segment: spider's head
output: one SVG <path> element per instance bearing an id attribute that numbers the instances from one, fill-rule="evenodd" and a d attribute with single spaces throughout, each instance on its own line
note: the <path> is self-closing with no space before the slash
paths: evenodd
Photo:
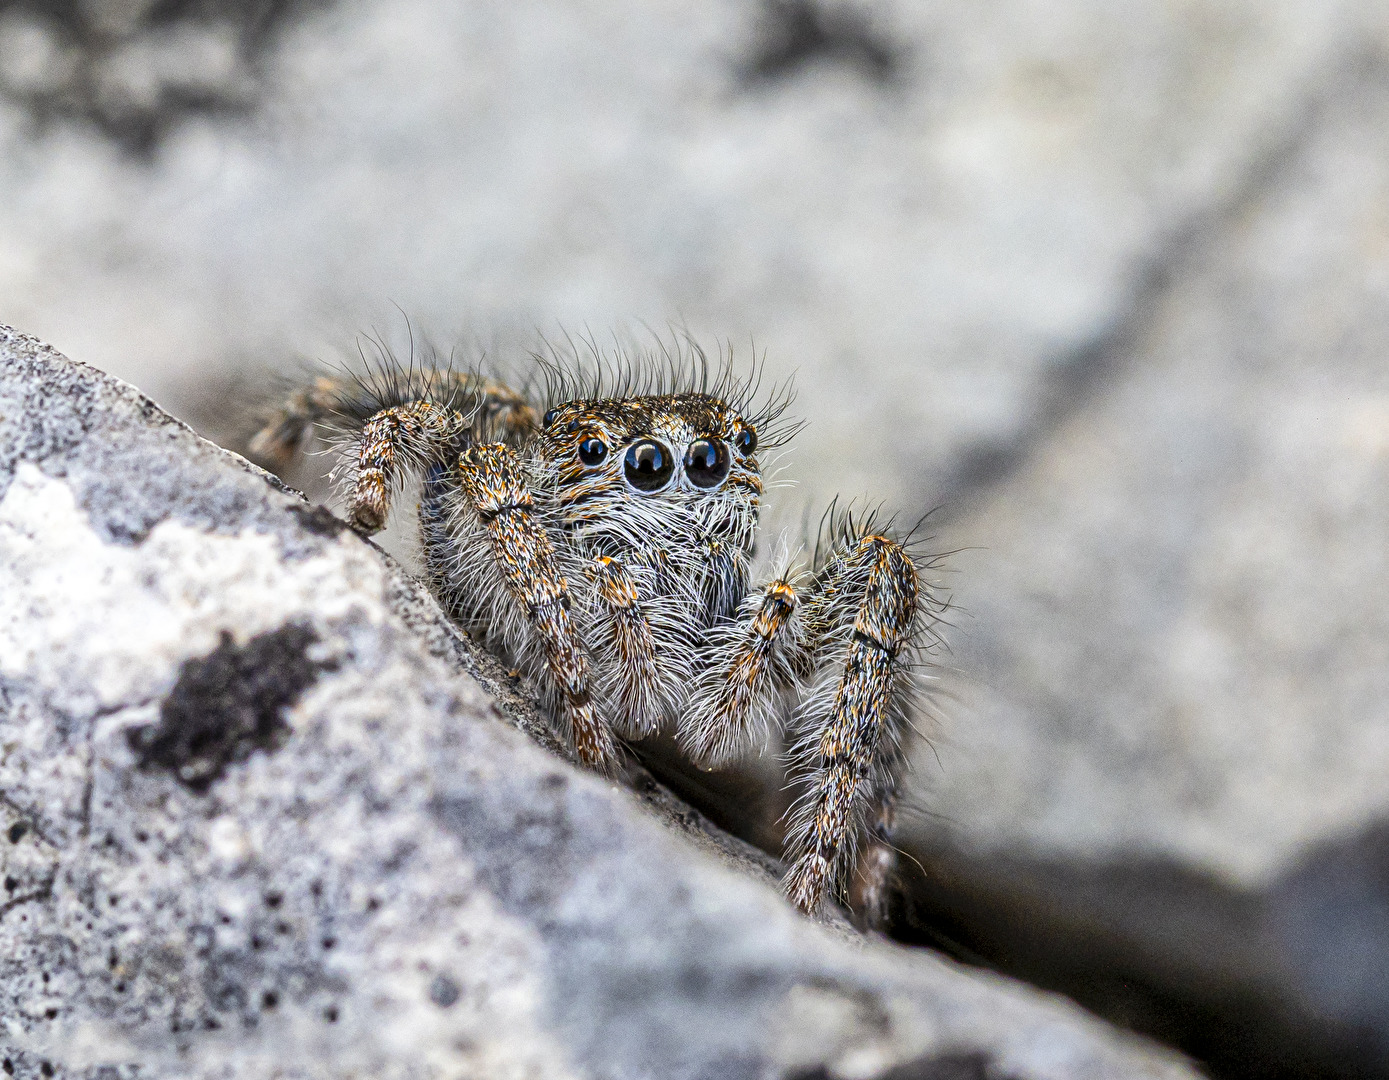
<path id="1" fill-rule="evenodd" d="M 749 551 L 764 481 L 758 464 L 759 434 L 756 424 L 715 395 L 698 392 L 570 401 L 547 411 L 536 444 L 549 472 L 546 485 L 566 523 L 584 536 L 611 548 L 637 547 L 660 537 L 672 546 L 721 539 Z"/>

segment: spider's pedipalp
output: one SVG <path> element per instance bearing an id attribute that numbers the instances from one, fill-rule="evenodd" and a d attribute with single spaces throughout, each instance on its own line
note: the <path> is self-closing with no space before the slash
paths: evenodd
<path id="1" fill-rule="evenodd" d="M 601 696 L 610 720 L 626 734 L 638 738 L 655 733 L 664 721 L 668 698 L 662 689 L 677 677 L 663 670 L 671 659 L 649 617 L 652 589 L 639 589 L 637 575 L 620 561 L 608 556 L 598 556 L 584 570 L 594 587 L 593 621 L 588 640 L 590 649 L 604 661 L 598 666 Z"/>
<path id="2" fill-rule="evenodd" d="M 799 598 L 791 579 L 781 576 L 744 601 L 739 620 L 718 625 L 710 634 L 705 667 L 695 685 L 677 734 L 681 745 L 700 765 L 712 768 L 724 764 L 746 748 L 765 740 L 766 735 L 780 717 L 781 696 L 793 681 L 794 660 L 799 651 Z"/>

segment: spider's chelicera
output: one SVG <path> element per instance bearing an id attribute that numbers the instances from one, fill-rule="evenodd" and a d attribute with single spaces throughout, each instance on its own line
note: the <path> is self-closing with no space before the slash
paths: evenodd
<path id="1" fill-rule="evenodd" d="M 640 739 L 668 726 L 694 761 L 711 769 L 760 746 L 772 728 L 785 729 L 789 774 L 803 792 L 788 822 L 786 890 L 800 909 L 813 912 L 830 893 L 849 897 L 866 923 L 881 922 L 893 860 L 891 833 L 904 748 L 942 607 L 921 576 L 927 565 L 912 541 L 872 515 L 830 512 L 810 556 L 782 558 L 751 588 L 765 457 L 793 435 L 785 389 L 758 398 L 756 375 L 742 381 L 692 348 L 652 360 L 581 363 L 536 356 L 535 390 L 523 392 L 476 372 L 386 364 L 369 376 L 323 376 L 293 395 L 256 437 L 253 450 L 284 460 L 316 433 L 334 441 L 350 521 L 364 533 L 379 531 L 408 474 L 421 476 L 420 547 L 429 584 L 452 618 L 532 679 L 547 713 L 583 763 L 602 771 L 616 764 L 621 738 Z"/>

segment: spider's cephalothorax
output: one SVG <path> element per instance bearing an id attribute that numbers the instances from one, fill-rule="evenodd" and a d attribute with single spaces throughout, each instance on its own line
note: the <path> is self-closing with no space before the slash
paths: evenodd
<path id="1" fill-rule="evenodd" d="M 868 923 L 880 921 L 891 867 L 893 806 L 923 661 L 941 606 L 927 589 L 910 540 L 848 514 L 830 515 L 814 554 L 804 565 L 784 558 L 764 585 L 749 588 L 766 455 L 790 436 L 784 392 L 758 407 L 748 383 L 715 374 L 696 350 L 689 375 L 668 356 L 661 367 L 627 363 L 617 386 L 537 357 L 546 389 L 524 394 L 481 375 L 444 369 L 388 368 L 368 379 L 324 377 L 294 395 L 259 434 L 253 448 L 270 457 L 286 457 L 317 428 L 336 440 L 341 452 L 336 470 L 353 524 L 365 532 L 379 531 L 407 473 L 423 476 L 419 538 L 430 586 L 454 619 L 534 680 L 545 708 L 583 763 L 602 770 L 616 763 L 619 737 L 640 738 L 669 725 L 694 761 L 712 768 L 758 746 L 772 726 L 786 726 L 790 771 L 804 792 L 789 822 L 787 890 L 802 910 L 814 910 L 829 892 L 852 885 L 854 904 Z"/>

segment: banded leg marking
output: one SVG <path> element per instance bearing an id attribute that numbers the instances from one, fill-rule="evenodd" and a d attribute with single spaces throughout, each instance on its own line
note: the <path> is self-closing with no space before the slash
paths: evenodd
<path id="1" fill-rule="evenodd" d="M 844 873 L 872 787 L 874 771 L 897 764 L 882 760 L 896 751 L 896 732 L 889 732 L 898 656 L 912 634 L 917 608 L 919 583 L 915 566 L 901 546 L 881 536 L 867 536 L 843 559 L 842 574 L 848 579 L 857 567 L 868 566 L 867 583 L 855 618 L 833 704 L 814 747 L 815 759 L 809 804 L 793 824 L 789 848 L 795 860 L 786 880 L 788 896 L 804 911 L 814 911 Z"/>
<path id="2" fill-rule="evenodd" d="M 427 458 L 431 449 L 444 445 L 467 429 L 468 420 L 461 412 L 443 408 L 429 401 L 419 400 L 381 410 L 365 423 L 359 437 L 356 470 L 349 497 L 348 508 L 351 522 L 365 532 L 375 532 L 384 527 L 389 511 L 390 500 L 399 483 L 408 456 Z"/>
<path id="3" fill-rule="evenodd" d="M 589 667 L 569 615 L 570 596 L 566 580 L 558 573 L 555 549 L 545 529 L 535 520 L 534 505 L 515 452 L 504 444 L 497 443 L 467 448 L 459 457 L 460 486 L 487 531 L 495 560 L 509 592 L 521 603 L 544 648 L 547 670 L 561 698 L 574 747 L 581 760 L 592 768 L 607 769 L 616 762 L 616 747 L 610 731 L 596 714 L 589 688 Z"/>
<path id="4" fill-rule="evenodd" d="M 613 660 L 603 668 L 607 678 L 607 694 L 615 719 L 619 719 L 636 735 L 648 734 L 659 726 L 661 717 L 658 689 L 657 647 L 653 631 L 640 604 L 640 591 L 628 568 L 614 558 L 599 555 L 585 570 L 593 583 Z"/>

